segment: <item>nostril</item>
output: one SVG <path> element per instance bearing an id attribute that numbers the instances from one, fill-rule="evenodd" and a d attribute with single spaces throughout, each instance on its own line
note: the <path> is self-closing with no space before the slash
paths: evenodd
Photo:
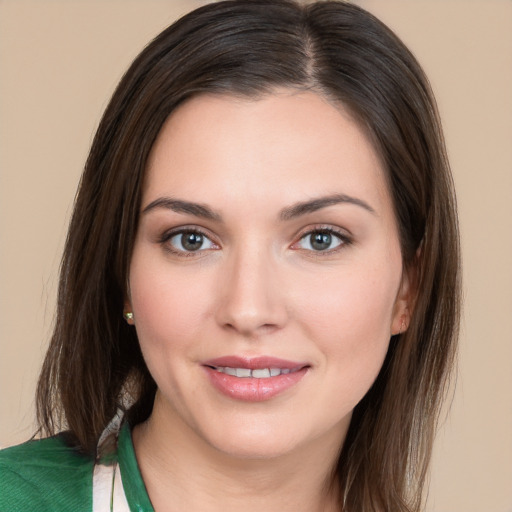
<path id="1" fill-rule="evenodd" d="M 256 324 L 242 323 L 232 323 L 228 322 L 223 325 L 223 327 L 226 331 L 235 332 L 246 337 L 251 338 L 258 337 L 271 334 L 275 332 L 281 328 L 279 325 L 271 323 L 265 323 L 260 325 Z"/>

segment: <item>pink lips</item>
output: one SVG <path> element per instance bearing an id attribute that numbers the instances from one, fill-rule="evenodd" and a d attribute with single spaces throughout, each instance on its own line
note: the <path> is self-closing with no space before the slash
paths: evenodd
<path id="1" fill-rule="evenodd" d="M 212 384 L 222 393 L 237 400 L 255 402 L 268 400 L 292 387 L 302 379 L 309 369 L 309 365 L 305 363 L 295 362 L 267 356 L 248 358 L 236 356 L 227 356 L 206 361 L 202 364 Z M 250 370 L 263 371 L 270 368 L 275 374 L 277 369 L 285 372 L 264 378 L 258 378 L 251 376 L 240 377 L 225 373 L 226 369 L 246 369 L 240 373 L 246 374 Z"/>

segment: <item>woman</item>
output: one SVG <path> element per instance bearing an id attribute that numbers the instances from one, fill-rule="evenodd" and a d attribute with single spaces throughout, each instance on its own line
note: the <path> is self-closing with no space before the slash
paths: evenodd
<path id="1" fill-rule="evenodd" d="M 321 2 L 303 6 L 285 0 L 224 1 L 197 9 L 164 31 L 137 57 L 117 88 L 96 134 L 79 189 L 62 265 L 56 327 L 41 375 L 37 403 L 42 434 L 58 435 L 2 452 L 2 507 L 9 510 L 196 510 L 419 511 L 438 410 L 453 361 L 459 314 L 459 253 L 454 194 L 434 99 L 422 70 L 403 44 L 382 24 L 362 9 L 343 2 Z"/>

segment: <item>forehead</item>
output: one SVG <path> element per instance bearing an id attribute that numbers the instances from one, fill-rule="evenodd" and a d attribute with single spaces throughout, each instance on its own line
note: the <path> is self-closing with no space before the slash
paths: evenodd
<path id="1" fill-rule="evenodd" d="M 337 107 L 316 93 L 282 90 L 256 99 L 248 99 L 225 95 L 204 94 L 193 98 L 179 107 L 166 121 L 152 150 L 148 163 L 144 189 L 144 203 L 148 202 L 163 194 L 193 196 L 195 200 L 208 201 L 217 194 L 227 200 L 239 198 L 269 201 L 269 191 L 276 190 L 283 202 L 294 201 L 316 195 L 338 193 L 363 195 L 385 208 L 389 200 L 384 172 L 376 152 L 362 129 L 341 107 Z"/>

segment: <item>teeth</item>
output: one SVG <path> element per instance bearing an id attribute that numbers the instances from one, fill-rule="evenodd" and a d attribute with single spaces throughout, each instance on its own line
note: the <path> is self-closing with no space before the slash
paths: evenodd
<path id="1" fill-rule="evenodd" d="M 269 369 L 256 369 L 252 370 L 252 376 L 255 378 L 268 378 L 272 375 L 271 374 Z"/>
<path id="2" fill-rule="evenodd" d="M 251 370 L 246 368 L 236 368 L 235 370 L 237 378 L 238 377 L 250 377 L 251 375 Z"/>
<path id="3" fill-rule="evenodd" d="M 215 367 L 216 371 L 229 375 L 238 377 L 243 378 L 266 378 L 278 376 L 283 374 L 289 374 L 292 370 L 288 369 L 270 368 L 256 369 L 252 370 L 248 368 Z"/>

